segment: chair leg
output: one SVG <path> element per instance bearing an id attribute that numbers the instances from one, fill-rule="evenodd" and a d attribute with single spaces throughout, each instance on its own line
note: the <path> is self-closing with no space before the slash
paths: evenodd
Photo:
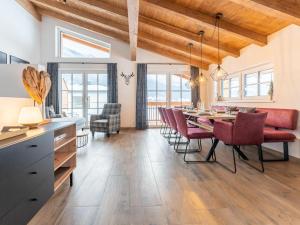
<path id="1" fill-rule="evenodd" d="M 199 139 L 197 140 L 199 151 L 200 152 L 201 152 L 203 148 L 202 149 L 202 144 L 201 139 Z"/>
<path id="2" fill-rule="evenodd" d="M 235 174 L 237 171 L 236 161 L 235 154 L 235 146 L 232 146 L 233 161 L 234 166 L 233 169 L 233 170 L 228 167 L 227 166 L 223 164 L 218 161 L 216 161 L 218 164 L 227 170 Z"/>
<path id="3" fill-rule="evenodd" d="M 92 131 L 92 136 L 94 139 L 95 133 L 95 131 Z"/>
<path id="4" fill-rule="evenodd" d="M 272 162 L 285 161 L 289 161 L 289 149 L 288 142 L 284 142 L 283 145 L 283 158 L 275 159 L 265 159 L 262 161 L 267 162 Z"/>
<path id="5" fill-rule="evenodd" d="M 190 141 L 189 139 L 188 144 L 185 150 L 184 155 L 184 162 L 189 163 L 210 163 L 215 162 L 215 160 L 211 161 L 207 160 L 208 159 L 202 160 L 188 160 L 186 159 L 186 155 L 189 153 L 193 153 L 198 152 L 198 153 L 202 151 L 202 146 L 201 139 L 199 139 L 198 142 L 198 146 L 200 150 L 196 151 L 186 151 L 189 149 L 187 149 L 189 145 Z"/>
<path id="6" fill-rule="evenodd" d="M 264 173 L 264 166 L 263 162 L 264 162 L 263 158 L 263 154 L 262 145 L 257 145 L 258 154 L 258 158 L 260 162 L 260 167 L 262 168 L 258 168 L 251 164 L 249 162 L 242 159 L 241 161 L 243 162 L 254 169 L 262 173 Z M 236 148 L 238 148 L 237 145 Z"/>

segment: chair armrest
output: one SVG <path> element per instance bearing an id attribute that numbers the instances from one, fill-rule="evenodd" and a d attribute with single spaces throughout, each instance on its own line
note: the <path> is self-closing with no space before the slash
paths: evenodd
<path id="1" fill-rule="evenodd" d="M 103 118 L 102 117 L 101 115 L 91 115 L 90 120 L 90 124 L 92 124 L 95 120 L 99 120 Z"/>
<path id="2" fill-rule="evenodd" d="M 114 131 L 118 131 L 120 128 L 120 114 L 112 114 L 108 116 L 108 123 L 109 131 L 114 132 Z"/>
<path id="3" fill-rule="evenodd" d="M 232 142 L 233 135 L 233 131 L 234 123 L 230 122 L 220 121 L 215 121 L 214 124 L 214 128 L 213 132 L 216 139 L 218 139 L 222 141 L 226 144 L 231 144 Z"/>

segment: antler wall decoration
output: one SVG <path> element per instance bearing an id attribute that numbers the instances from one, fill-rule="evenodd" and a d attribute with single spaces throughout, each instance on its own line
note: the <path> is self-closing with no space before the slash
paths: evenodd
<path id="1" fill-rule="evenodd" d="M 133 72 L 130 74 L 124 74 L 122 71 L 121 76 L 122 77 L 125 79 L 125 84 L 128 85 L 129 85 L 130 81 L 130 78 L 134 77 L 134 73 Z"/>

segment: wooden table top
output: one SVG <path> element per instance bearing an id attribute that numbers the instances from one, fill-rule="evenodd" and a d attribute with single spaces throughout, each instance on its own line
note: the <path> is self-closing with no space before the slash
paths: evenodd
<path id="1" fill-rule="evenodd" d="M 193 117 L 201 118 L 205 118 L 211 120 L 219 119 L 230 120 L 234 120 L 236 117 L 236 115 L 227 114 L 225 113 L 221 113 L 213 114 L 205 112 L 204 113 L 200 112 L 184 112 L 185 115 Z"/>

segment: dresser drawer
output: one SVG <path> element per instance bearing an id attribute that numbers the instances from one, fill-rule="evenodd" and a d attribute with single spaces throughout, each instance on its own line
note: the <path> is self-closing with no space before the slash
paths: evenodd
<path id="1" fill-rule="evenodd" d="M 37 188 L 40 184 L 46 180 L 52 183 L 52 190 L 54 185 L 54 177 L 53 166 L 54 154 L 52 153 L 46 157 L 36 163 L 21 171 L 13 177 L 0 181 L 0 217 L 4 216 L 8 211 L 17 206 L 19 202 L 25 199 L 27 195 Z"/>
<path id="2" fill-rule="evenodd" d="M 53 193 L 53 182 L 50 181 L 52 180 L 45 180 L 39 187 L 29 194 L 27 196 L 23 201 L 19 202 L 19 204 L 11 211 L 4 217 L 0 221 L 0 225 L 26 225 L 35 214 L 47 201 L 52 195 Z"/>
<path id="3" fill-rule="evenodd" d="M 54 151 L 53 149 L 54 143 L 54 133 L 50 132 L 41 136 L 14 145 L 0 150 L 0 180 L 14 176 L 21 170 L 27 167 L 43 158 Z"/>

